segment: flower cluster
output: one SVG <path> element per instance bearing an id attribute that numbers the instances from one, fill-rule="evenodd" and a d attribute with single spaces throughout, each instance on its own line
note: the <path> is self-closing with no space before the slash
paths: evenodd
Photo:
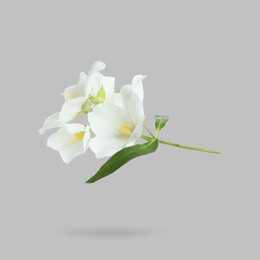
<path id="1" fill-rule="evenodd" d="M 49 129 L 58 128 L 58 130 L 49 137 L 47 141 L 47 146 L 60 153 L 62 160 L 68 164 L 77 156 L 84 153 L 89 148 L 94 152 L 97 158 L 111 157 L 86 183 L 92 183 L 105 177 L 114 172 L 129 161 L 140 156 L 155 152 L 157 150 L 159 143 L 176 147 L 204 152 L 219 154 L 218 151 L 210 150 L 178 144 L 162 140 L 158 138 L 159 132 L 165 125 L 169 119 L 168 116 L 163 116 L 159 115 L 155 116 L 155 135 L 144 125 L 144 111 L 143 104 L 144 94 L 142 81 L 146 76 L 138 75 L 134 77 L 131 83 L 122 87 L 119 93 L 115 93 L 115 79 L 112 77 L 105 76 L 100 72 L 105 69 L 105 63 L 96 61 L 87 75 L 81 71 L 78 83 L 65 89 L 63 94 L 65 101 L 60 111 L 48 117 L 39 131 L 40 135 Z M 135 144 L 140 137 L 146 141 L 144 144 Z M 150 136 L 142 134 L 145 127 Z"/>
<path id="2" fill-rule="evenodd" d="M 115 79 L 112 77 L 105 76 L 100 72 L 106 68 L 104 62 L 96 61 L 88 73 L 81 72 L 79 79 L 77 84 L 66 88 L 63 94 L 65 100 L 60 112 L 53 114 L 46 119 L 39 133 L 42 134 L 49 129 L 58 128 L 57 132 L 53 133 L 48 139 L 47 146 L 60 153 L 62 159 L 65 163 L 69 163 L 77 156 L 84 153 L 89 148 L 94 152 L 97 158 L 109 157 L 126 147 L 134 145 L 139 137 L 142 135 L 144 118 L 143 99 L 143 86 L 142 82 L 145 76 L 138 75 L 133 78 L 132 83 L 122 87 L 119 93 L 115 93 Z M 83 120 L 84 124 L 78 123 Z"/>

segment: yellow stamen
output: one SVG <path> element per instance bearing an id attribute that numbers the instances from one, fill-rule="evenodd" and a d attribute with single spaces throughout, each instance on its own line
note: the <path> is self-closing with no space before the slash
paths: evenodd
<path id="1" fill-rule="evenodd" d="M 85 132 L 79 132 L 74 134 L 74 140 L 73 138 L 72 142 L 75 142 L 83 139 L 84 138 Z"/>
<path id="2" fill-rule="evenodd" d="M 67 98 L 72 99 L 77 98 L 79 96 L 77 92 L 70 92 L 69 95 L 69 97 Z"/>
<path id="3" fill-rule="evenodd" d="M 118 133 L 119 135 L 126 136 L 130 136 L 132 133 L 134 129 L 133 127 L 126 123 L 123 123 L 120 127 Z"/>

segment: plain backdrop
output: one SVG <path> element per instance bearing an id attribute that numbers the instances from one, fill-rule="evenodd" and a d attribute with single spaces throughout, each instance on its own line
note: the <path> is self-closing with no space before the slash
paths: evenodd
<path id="1" fill-rule="evenodd" d="M 156 259 L 201 260 L 260 259 L 259 218 L 259 147 L 260 143 L 259 110 L 259 72 L 260 66 L 259 1 L 222 0 L 214 1 L 3 1 L 0 10 L 0 82 L 1 144 L 0 219 L 1 259 L 25 259 L 29 260 L 54 259 Z M 38 130 L 47 116 L 60 110 L 63 100 L 61 94 L 65 87 L 75 84 L 81 71 L 87 72 L 95 60 L 101 60 L 108 65 L 103 74 L 116 77 L 117 91 L 123 84 L 130 83 L 133 76 L 137 74 L 148 75 L 144 82 L 147 125 L 153 128 L 155 114 L 164 114 L 170 116 L 170 121 L 161 133 L 161 138 L 170 141 L 222 151 L 222 155 L 207 154 L 161 145 L 156 153 L 134 160 L 110 176 L 94 184 L 85 184 L 86 180 L 95 173 L 105 160 L 96 160 L 91 150 L 66 166 L 61 160 L 58 153 L 46 147 L 46 140 L 51 131 L 44 136 L 38 135 Z"/>

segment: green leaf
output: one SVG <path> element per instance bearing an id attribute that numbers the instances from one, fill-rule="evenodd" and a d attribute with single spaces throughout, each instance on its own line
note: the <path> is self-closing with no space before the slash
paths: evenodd
<path id="1" fill-rule="evenodd" d="M 156 133 L 156 137 L 158 137 L 158 135 L 159 131 L 163 128 L 169 119 L 169 117 L 168 116 L 156 115 L 155 118 L 156 119 L 155 123 Z"/>
<path id="2" fill-rule="evenodd" d="M 158 139 L 151 139 L 151 140 L 143 144 L 139 144 L 125 148 L 121 150 L 115 154 L 104 164 L 103 165 L 94 176 L 89 179 L 86 183 L 93 183 L 111 174 L 128 162 L 133 159 L 140 156 L 155 152 L 158 147 Z"/>
<path id="3" fill-rule="evenodd" d="M 104 88 L 103 86 L 102 89 L 101 87 L 97 95 L 97 99 L 99 103 L 100 103 L 104 102 L 106 95 Z"/>

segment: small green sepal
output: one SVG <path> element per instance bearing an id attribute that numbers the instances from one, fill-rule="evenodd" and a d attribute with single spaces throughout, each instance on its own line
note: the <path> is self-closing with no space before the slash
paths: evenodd
<path id="1" fill-rule="evenodd" d="M 156 115 L 155 118 L 156 119 L 155 124 L 156 133 L 156 137 L 158 137 L 158 134 L 160 130 L 164 127 L 167 122 L 168 122 L 169 118 L 168 116 L 158 115 Z"/>
<path id="2" fill-rule="evenodd" d="M 105 101 L 106 95 L 104 88 L 103 86 L 102 89 L 101 87 L 97 95 L 97 99 L 98 103 L 103 103 Z"/>

